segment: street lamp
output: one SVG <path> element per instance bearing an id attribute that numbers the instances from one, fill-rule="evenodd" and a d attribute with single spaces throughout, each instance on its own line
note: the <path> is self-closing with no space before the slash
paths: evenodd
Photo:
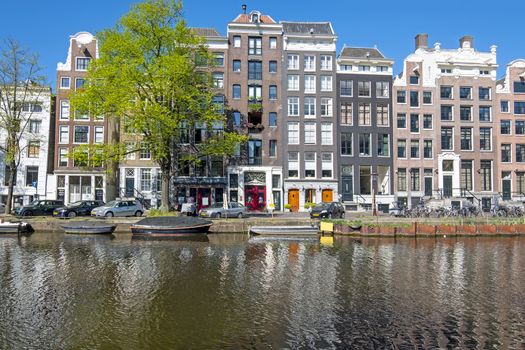
<path id="1" fill-rule="evenodd" d="M 375 181 L 377 180 L 378 173 L 371 173 L 371 178 L 372 184 L 371 182 L 372 188 L 372 214 L 373 216 L 377 216 L 376 199 Z"/>

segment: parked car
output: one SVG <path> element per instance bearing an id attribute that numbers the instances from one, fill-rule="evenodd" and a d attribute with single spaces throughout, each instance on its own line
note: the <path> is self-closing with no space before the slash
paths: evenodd
<path id="1" fill-rule="evenodd" d="M 82 200 L 70 204 L 66 206 L 58 208 L 53 211 L 53 216 L 63 218 L 67 217 L 72 218 L 78 216 L 89 216 L 94 208 L 99 207 L 104 205 L 104 202 L 99 200 Z"/>
<path id="2" fill-rule="evenodd" d="M 144 210 L 142 204 L 137 200 L 114 200 L 102 206 L 94 208 L 91 212 L 91 216 L 101 217 L 126 216 L 142 216 Z"/>
<path id="3" fill-rule="evenodd" d="M 345 208 L 341 203 L 337 202 L 322 202 L 324 203 L 319 203 L 315 205 L 315 207 L 311 209 L 310 216 L 312 218 L 344 218 L 345 214 Z"/>
<path id="4" fill-rule="evenodd" d="M 225 209 L 223 203 L 217 203 L 207 208 L 200 210 L 199 215 L 201 217 L 217 218 L 224 217 L 234 217 L 241 218 L 245 216 L 247 211 L 245 207 L 241 204 L 236 202 L 227 203 L 229 208 Z"/>
<path id="5" fill-rule="evenodd" d="M 14 212 L 16 216 L 29 216 L 48 215 L 52 215 L 54 210 L 64 205 L 63 201 L 55 200 L 36 200 L 28 205 L 20 207 L 15 208 Z"/>

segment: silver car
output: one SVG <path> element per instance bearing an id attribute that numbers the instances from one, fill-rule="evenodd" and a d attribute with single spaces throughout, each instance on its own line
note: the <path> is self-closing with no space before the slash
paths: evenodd
<path id="1" fill-rule="evenodd" d="M 119 217 L 130 216 L 142 216 L 144 210 L 141 204 L 138 200 L 115 200 L 111 201 L 103 206 L 95 208 L 91 211 L 91 216 L 102 217 L 114 217 L 121 216 Z"/>
<path id="2" fill-rule="evenodd" d="M 217 203 L 207 208 L 203 209 L 199 212 L 199 216 L 202 217 L 216 218 L 225 217 L 233 217 L 242 218 L 246 216 L 246 207 L 239 203 L 235 202 L 230 202 L 232 203 L 228 203 L 228 209 L 225 209 L 223 203 Z"/>

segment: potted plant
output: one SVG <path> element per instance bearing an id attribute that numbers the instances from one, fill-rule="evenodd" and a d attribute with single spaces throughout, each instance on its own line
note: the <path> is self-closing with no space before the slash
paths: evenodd
<path id="1" fill-rule="evenodd" d="M 286 212 L 290 212 L 292 207 L 291 204 L 288 203 L 284 205 L 285 210 Z"/>

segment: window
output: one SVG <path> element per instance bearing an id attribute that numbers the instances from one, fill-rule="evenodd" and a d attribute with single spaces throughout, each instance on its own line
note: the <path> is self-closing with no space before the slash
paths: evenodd
<path id="1" fill-rule="evenodd" d="M 76 89 L 79 89 L 83 88 L 85 84 L 85 80 L 82 78 L 76 78 L 75 85 Z"/>
<path id="2" fill-rule="evenodd" d="M 332 98 L 321 98 L 321 116 L 330 117 L 333 115 L 333 109 Z"/>
<path id="3" fill-rule="evenodd" d="M 295 123 L 288 123 L 288 143 L 291 144 L 299 144 L 299 123 L 293 122 Z"/>
<path id="4" fill-rule="evenodd" d="M 491 142 L 491 128 L 481 127 L 480 130 L 480 150 L 485 151 L 489 151 L 492 149 Z"/>
<path id="5" fill-rule="evenodd" d="M 30 158 L 37 158 L 39 157 L 40 147 L 40 142 L 38 141 L 29 141 L 28 144 L 27 149 L 28 147 L 27 153 L 27 157 Z"/>
<path id="6" fill-rule="evenodd" d="M 424 140 L 423 146 L 424 148 L 424 152 L 423 157 L 426 159 L 431 159 L 433 156 L 433 141 L 431 140 Z"/>
<path id="7" fill-rule="evenodd" d="M 352 133 L 347 132 L 343 132 L 342 134 L 341 132 L 341 155 L 352 155 Z"/>
<path id="8" fill-rule="evenodd" d="M 410 106 L 413 107 L 418 107 L 419 105 L 419 93 L 416 91 L 410 91 Z"/>
<path id="9" fill-rule="evenodd" d="M 480 173 L 481 177 L 481 191 L 491 191 L 492 189 L 492 161 L 490 160 L 482 160 L 480 161 L 481 171 Z"/>
<path id="10" fill-rule="evenodd" d="M 104 131 L 102 126 L 95 126 L 94 129 L 94 142 L 97 143 L 103 143 L 104 141 Z"/>
<path id="11" fill-rule="evenodd" d="M 377 72 L 388 72 L 388 66 L 377 66 L 376 69 Z"/>
<path id="12" fill-rule="evenodd" d="M 370 97 L 370 90 L 371 82 L 359 81 L 358 84 L 358 96 L 361 97 Z"/>
<path id="13" fill-rule="evenodd" d="M 275 85 L 270 85 L 269 88 L 269 99 L 272 100 L 276 100 L 277 98 L 277 86 Z"/>
<path id="14" fill-rule="evenodd" d="M 514 87 L 514 93 L 525 93 L 525 81 L 515 81 L 513 85 Z"/>
<path id="15" fill-rule="evenodd" d="M 213 53 L 214 61 L 215 66 L 219 67 L 223 67 L 224 65 L 224 54 L 222 53 Z"/>
<path id="16" fill-rule="evenodd" d="M 127 142 L 125 143 L 126 147 L 126 152 L 125 159 L 130 160 L 134 160 L 136 157 L 135 148 L 136 150 L 135 144 L 130 142 Z"/>
<path id="17" fill-rule="evenodd" d="M 271 60 L 273 61 L 269 61 L 269 73 L 277 73 L 277 61 Z"/>
<path id="18" fill-rule="evenodd" d="M 515 121 L 515 134 L 518 135 L 525 135 L 525 121 Z"/>
<path id="19" fill-rule="evenodd" d="M 358 124 L 361 125 L 371 125 L 370 108 L 370 104 L 366 103 L 359 103 L 359 115 L 358 113 L 359 120 Z"/>
<path id="20" fill-rule="evenodd" d="M 269 48 L 272 49 L 276 49 L 277 47 L 277 38 L 275 37 L 270 37 L 269 40 Z"/>
<path id="21" fill-rule="evenodd" d="M 261 80 L 262 78 L 262 62 L 260 61 L 248 61 L 248 79 L 251 80 Z"/>
<path id="22" fill-rule="evenodd" d="M 151 159 L 151 152 L 148 146 L 145 142 L 141 142 L 140 146 L 140 150 L 139 159 Z"/>
<path id="23" fill-rule="evenodd" d="M 514 113 L 517 114 L 525 114 L 525 102 L 514 101 Z"/>
<path id="24" fill-rule="evenodd" d="M 402 139 L 399 139 L 397 142 L 397 154 L 398 158 L 406 158 L 406 140 Z"/>
<path id="25" fill-rule="evenodd" d="M 277 113 L 275 112 L 270 112 L 269 115 L 269 125 L 270 127 L 274 127 L 277 126 Z"/>
<path id="26" fill-rule="evenodd" d="M 460 87 L 460 99 L 467 100 L 471 100 L 472 98 L 472 87 Z"/>
<path id="27" fill-rule="evenodd" d="M 414 133 L 418 133 L 419 131 L 419 115 L 417 114 L 411 114 L 410 117 L 410 132 Z"/>
<path id="28" fill-rule="evenodd" d="M 381 104 L 377 104 L 376 109 L 377 125 L 380 126 L 388 126 L 389 124 L 389 106 L 387 105 Z"/>
<path id="29" fill-rule="evenodd" d="M 491 107 L 489 106 L 480 106 L 479 109 L 479 120 L 482 122 L 490 122 L 491 120 Z"/>
<path id="30" fill-rule="evenodd" d="M 410 169 L 411 177 L 411 191 L 420 191 L 420 169 L 416 168 L 412 168 Z"/>
<path id="31" fill-rule="evenodd" d="M 299 56 L 297 55 L 288 55 L 288 70 L 298 70 L 299 68 Z"/>
<path id="32" fill-rule="evenodd" d="M 444 121 L 452 121 L 453 119 L 453 107 L 451 106 L 445 105 L 441 105 L 441 120 Z"/>
<path id="33" fill-rule="evenodd" d="M 509 120 L 501 120 L 500 124 L 501 134 L 506 135 L 510 135 L 511 133 L 511 121 Z"/>
<path id="34" fill-rule="evenodd" d="M 397 114 L 397 128 L 406 128 L 406 114 L 402 113 L 398 113 L 400 114 Z"/>
<path id="35" fill-rule="evenodd" d="M 233 46 L 236 48 L 240 48 L 241 46 L 241 37 L 239 36 L 233 36 Z"/>
<path id="36" fill-rule="evenodd" d="M 59 163 L 58 165 L 62 167 L 66 167 L 68 164 L 68 149 L 66 148 L 59 148 Z"/>
<path id="37" fill-rule="evenodd" d="M 276 174 L 278 175 L 273 174 L 275 175 L 272 175 L 272 188 L 278 188 L 280 187 L 281 179 L 280 175 Z"/>
<path id="38" fill-rule="evenodd" d="M 341 80 L 340 83 L 340 95 L 343 96 L 352 96 L 353 90 L 353 81 L 349 80 Z"/>
<path id="39" fill-rule="evenodd" d="M 39 170 L 38 166 L 27 166 L 26 169 L 26 186 L 30 186 L 37 187 L 38 181 L 38 170 Z"/>
<path id="40" fill-rule="evenodd" d="M 423 117 L 423 129 L 432 129 L 433 127 L 433 118 L 431 114 L 424 114 Z"/>
<path id="41" fill-rule="evenodd" d="M 460 184 L 461 188 L 467 190 L 471 190 L 473 189 L 472 184 L 472 160 L 461 160 L 460 168 Z"/>
<path id="42" fill-rule="evenodd" d="M 248 54 L 253 55 L 261 55 L 262 53 L 262 38 L 260 37 L 249 37 L 248 40 L 248 45 L 249 47 Z"/>
<path id="43" fill-rule="evenodd" d="M 87 126 L 75 126 L 74 129 L 74 143 L 88 143 L 89 141 L 89 127 Z"/>
<path id="44" fill-rule="evenodd" d="M 441 73 L 444 74 L 450 74 L 452 73 L 452 69 L 441 69 Z"/>
<path id="45" fill-rule="evenodd" d="M 479 73 L 481 75 L 490 75 L 490 71 L 488 70 L 480 70 Z"/>
<path id="46" fill-rule="evenodd" d="M 232 88 L 232 91 L 233 99 L 240 99 L 241 97 L 241 86 L 238 84 L 234 84 Z"/>
<path id="47" fill-rule="evenodd" d="M 525 162 L 525 144 L 516 144 L 516 162 Z"/>
<path id="48" fill-rule="evenodd" d="M 307 93 L 315 93 L 316 91 L 316 79 L 315 75 L 305 75 L 304 78 L 304 92 Z"/>
<path id="49" fill-rule="evenodd" d="M 441 99 L 452 99 L 452 86 L 441 86 L 440 89 L 440 95 Z"/>
<path id="50" fill-rule="evenodd" d="M 365 72 L 370 71 L 370 66 L 368 65 L 358 65 L 358 71 Z"/>
<path id="51" fill-rule="evenodd" d="M 146 169 L 142 168 L 144 169 L 140 169 L 140 187 L 141 191 L 151 191 L 151 169 Z"/>
<path id="52" fill-rule="evenodd" d="M 68 77 L 61 77 L 60 84 L 60 88 L 63 89 L 69 89 L 70 87 L 70 78 Z"/>
<path id="53" fill-rule="evenodd" d="M 315 98 L 313 97 L 305 97 L 304 100 L 304 113 L 305 117 L 311 116 L 309 117 L 315 117 Z"/>
<path id="54" fill-rule="evenodd" d="M 321 158 L 322 163 L 321 164 L 322 172 L 321 176 L 323 177 L 321 178 L 332 178 L 333 174 L 333 168 L 332 153 L 322 153 Z"/>
<path id="55" fill-rule="evenodd" d="M 39 134 L 42 122 L 39 120 L 30 120 L 29 125 L 29 132 L 35 134 Z"/>
<path id="56" fill-rule="evenodd" d="M 410 85 L 419 85 L 419 76 L 410 76 L 409 81 Z"/>
<path id="57" fill-rule="evenodd" d="M 453 128 L 449 127 L 442 127 L 441 130 L 441 149 L 444 150 L 453 150 Z"/>
<path id="58" fill-rule="evenodd" d="M 315 144 L 316 142 L 316 124 L 314 123 L 305 123 L 304 126 L 304 143 L 307 144 Z"/>
<path id="59" fill-rule="evenodd" d="M 460 120 L 463 121 L 472 121 L 472 106 L 460 106 Z"/>
<path id="60" fill-rule="evenodd" d="M 288 91 L 298 91 L 299 89 L 299 75 L 288 75 Z"/>
<path id="61" fill-rule="evenodd" d="M 461 128 L 460 131 L 460 146 L 461 150 L 472 150 L 472 128 Z"/>
<path id="62" fill-rule="evenodd" d="M 362 156 L 369 156 L 371 155 L 370 151 L 371 147 L 371 135 L 368 133 L 361 133 L 363 134 L 359 134 L 359 155 Z"/>
<path id="63" fill-rule="evenodd" d="M 240 72 L 241 70 L 241 61 L 239 60 L 233 60 L 233 64 L 232 66 L 233 72 Z"/>
<path id="64" fill-rule="evenodd" d="M 269 140 L 269 157 L 276 157 L 277 155 L 277 140 Z"/>
<path id="65" fill-rule="evenodd" d="M 397 175 L 397 183 L 398 191 L 406 191 L 407 189 L 406 182 L 407 184 L 406 172 L 406 168 L 398 168 Z"/>
<path id="66" fill-rule="evenodd" d="M 215 72 L 212 76 L 213 82 L 213 86 L 216 88 L 223 88 L 224 86 L 224 74 L 219 72 Z"/>
<path id="67" fill-rule="evenodd" d="M 525 172 L 521 171 L 517 171 L 519 172 L 516 172 L 516 188 L 517 192 L 521 193 L 525 193 Z"/>
<path id="68" fill-rule="evenodd" d="M 501 147 L 501 161 L 506 163 L 511 162 L 511 145 L 509 144 L 502 144 Z"/>
<path id="69" fill-rule="evenodd" d="M 289 152 L 288 155 L 288 177 L 292 178 L 296 178 L 299 177 L 299 157 L 298 152 Z"/>
<path id="70" fill-rule="evenodd" d="M 332 145 L 333 143 L 333 130 L 332 123 L 321 123 L 321 144 L 324 145 Z"/>
<path id="71" fill-rule="evenodd" d="M 315 56 L 311 55 L 305 55 L 304 58 L 304 71 L 314 71 L 316 70 L 315 61 Z"/>
<path id="72" fill-rule="evenodd" d="M 491 98 L 491 89 L 487 87 L 479 87 L 479 99 L 482 100 L 490 100 Z"/>
<path id="73" fill-rule="evenodd" d="M 389 83 L 386 81 L 379 81 L 377 82 L 376 83 L 376 97 L 388 98 L 389 96 Z"/>
<path id="74" fill-rule="evenodd" d="M 64 125 L 60 125 L 62 126 L 59 126 L 59 143 L 63 144 L 65 143 L 69 143 L 69 126 Z"/>
<path id="75" fill-rule="evenodd" d="M 378 156 L 382 156 L 387 157 L 390 155 L 389 152 L 389 135 L 387 134 L 378 134 L 377 137 L 377 144 L 378 150 L 377 152 Z"/>
<path id="76" fill-rule="evenodd" d="M 321 91 L 326 92 L 330 92 L 333 90 L 332 77 L 333 76 L 328 76 L 324 75 L 320 77 L 321 81 Z"/>
<path id="77" fill-rule="evenodd" d="M 432 104 L 432 92 L 430 91 L 423 91 L 423 104 Z"/>
<path id="78" fill-rule="evenodd" d="M 509 101 L 500 101 L 500 111 L 506 113 L 510 112 L 509 111 Z"/>
<path id="79" fill-rule="evenodd" d="M 402 103 L 402 104 L 406 103 L 406 91 L 404 90 L 398 90 L 397 93 L 397 103 Z"/>
<path id="80" fill-rule="evenodd" d="M 340 65 L 339 68 L 340 66 L 340 70 L 345 71 L 351 71 L 352 69 L 352 65 Z"/>
<path id="81" fill-rule="evenodd" d="M 212 97 L 212 102 L 216 109 L 220 114 L 224 114 L 224 110 L 225 98 L 223 95 L 217 95 Z"/>
<path id="82" fill-rule="evenodd" d="M 342 102 L 340 106 L 341 114 L 340 112 L 341 118 L 341 124 L 352 125 L 353 123 L 353 107 L 352 103 L 344 102 Z"/>
<path id="83" fill-rule="evenodd" d="M 410 149 L 410 157 L 413 158 L 419 158 L 419 140 L 411 140 Z"/>
<path id="84" fill-rule="evenodd" d="M 289 97 L 288 100 L 288 116 L 299 116 L 299 98 L 297 97 Z"/>
<path id="85" fill-rule="evenodd" d="M 321 70 L 332 70 L 332 56 L 328 55 L 322 55 L 320 56 L 321 64 Z"/>
<path id="86" fill-rule="evenodd" d="M 306 152 L 304 153 L 305 171 L 305 178 L 315 178 L 316 176 L 316 156 L 315 152 Z"/>
<path id="87" fill-rule="evenodd" d="M 86 110 L 82 110 L 78 109 L 74 111 L 74 116 L 76 120 L 87 120 L 89 119 L 89 115 L 87 111 Z"/>
<path id="88" fill-rule="evenodd" d="M 85 71 L 87 70 L 91 59 L 87 57 L 77 57 L 76 60 L 76 70 L 79 71 Z"/>

